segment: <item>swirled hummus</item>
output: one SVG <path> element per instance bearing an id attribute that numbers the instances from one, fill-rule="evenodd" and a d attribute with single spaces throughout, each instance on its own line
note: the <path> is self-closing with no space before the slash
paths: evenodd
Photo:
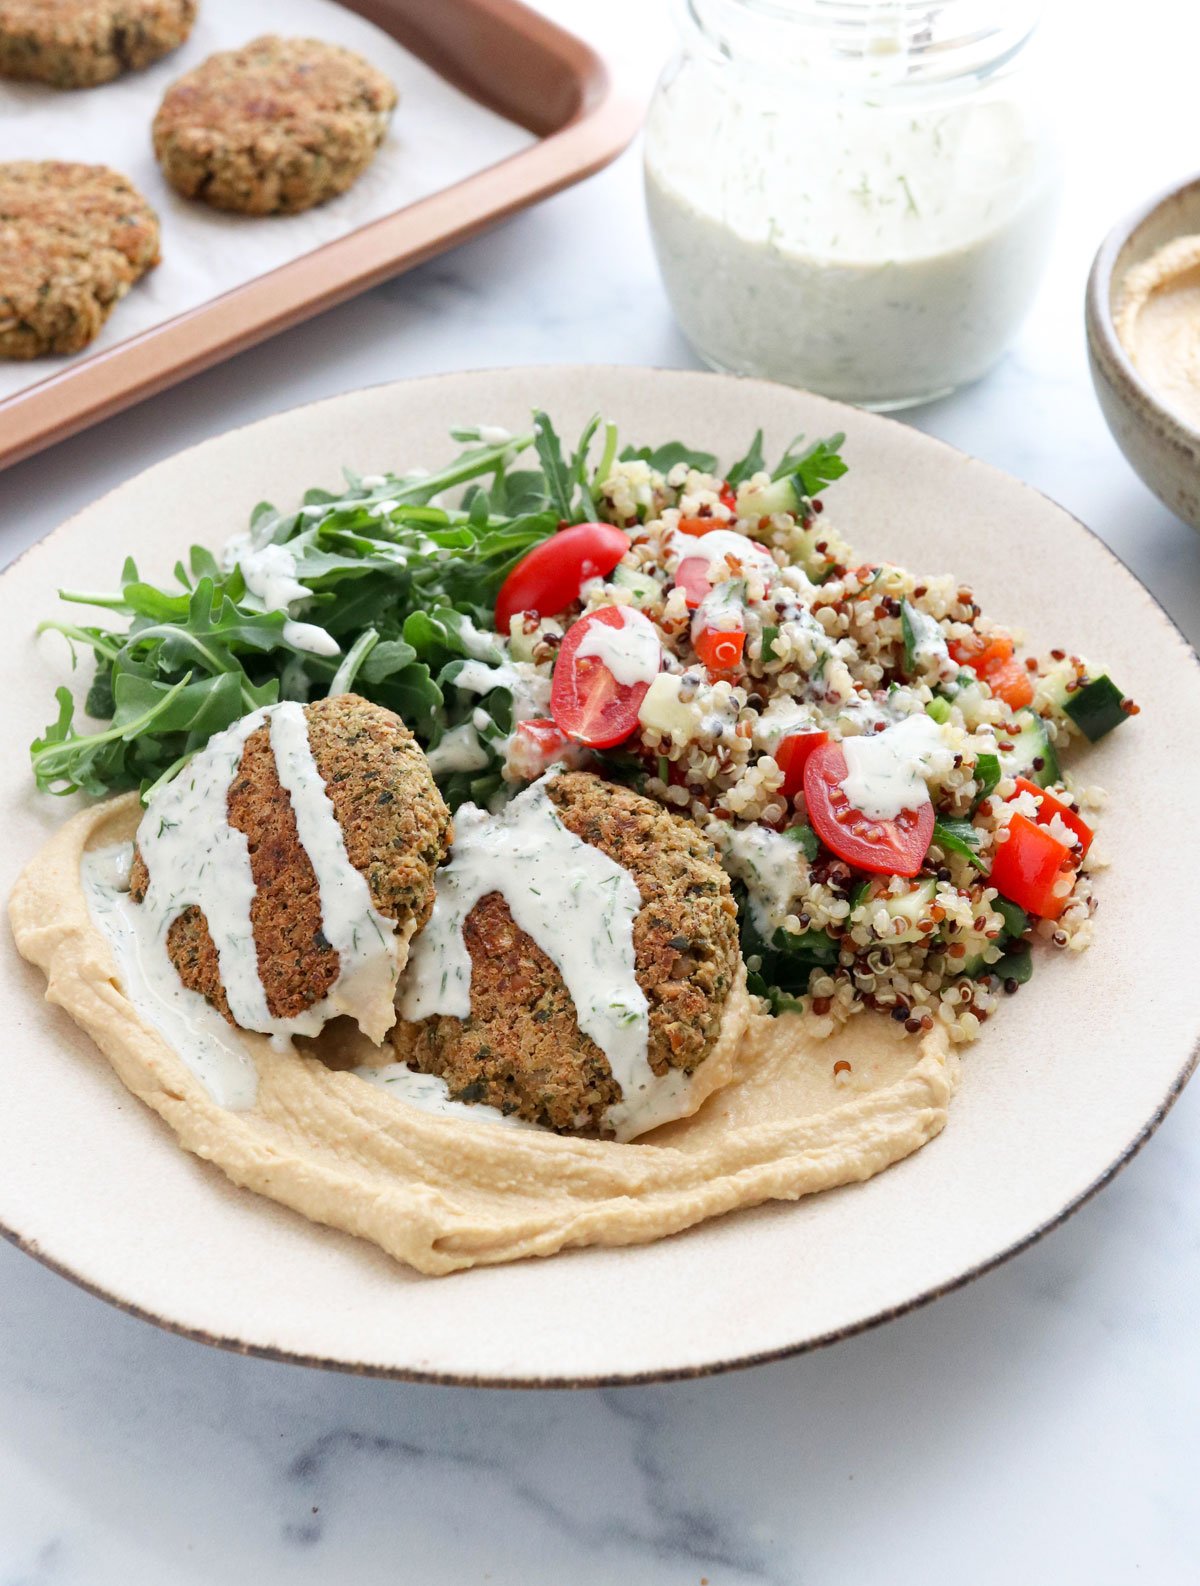
<path id="1" fill-rule="evenodd" d="M 432 1096 L 430 1076 L 408 1076 L 397 1090 L 371 1041 L 341 1019 L 301 1049 L 223 1024 L 213 1063 L 233 1080 L 232 1094 L 205 1077 L 149 1015 L 135 988 L 136 965 L 118 951 L 118 937 L 100 923 L 93 903 L 103 856 L 132 841 L 141 812 L 133 795 L 86 810 L 68 821 L 27 868 L 9 906 L 18 948 L 48 976 L 48 995 L 89 1033 L 126 1086 L 160 1115 L 185 1147 L 222 1170 L 231 1180 L 321 1223 L 365 1239 L 424 1273 L 437 1274 L 585 1245 L 623 1245 L 651 1241 L 733 1209 L 867 1179 L 925 1144 L 943 1128 L 957 1079 L 957 1061 L 938 1026 L 917 1045 L 894 1039 L 886 1021 L 862 1019 L 831 1041 L 811 1040 L 796 1015 L 747 1018 L 743 983 L 732 991 L 733 1015 L 710 1058 L 732 1076 L 693 1113 L 628 1143 L 566 1136 L 527 1126 L 501 1126 L 497 1116 Z"/>
<path id="2" fill-rule="evenodd" d="M 1125 273 L 1114 315 L 1114 325 L 1119 339 L 1136 370 L 1164 404 L 1191 427 L 1200 428 L 1200 235 L 1175 238 Z"/>

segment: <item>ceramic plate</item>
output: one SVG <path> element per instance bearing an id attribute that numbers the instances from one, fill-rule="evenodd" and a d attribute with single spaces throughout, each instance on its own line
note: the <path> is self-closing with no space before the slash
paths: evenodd
<path id="1" fill-rule="evenodd" d="M 111 1301 L 191 1337 L 282 1358 L 396 1376 L 497 1384 L 610 1382 L 697 1374 L 799 1350 L 889 1317 L 967 1280 L 1038 1237 L 1111 1176 L 1156 1126 L 1194 1065 L 1200 1015 L 1181 940 L 1164 920 L 1163 826 L 1191 804 L 1200 707 L 1196 656 L 1144 589 L 1086 528 L 1030 488 L 899 424 L 772 385 L 705 374 L 565 367 L 444 376 L 367 390 L 284 414 L 198 446 L 145 472 L 68 522 L 0 577 L 0 645 L 8 750 L 0 767 L 0 885 L 5 895 L 22 864 L 70 809 L 33 791 L 22 747 L 44 726 L 68 662 L 57 635 L 34 641 L 34 622 L 55 611 L 57 584 L 110 589 L 127 553 L 157 580 L 194 541 L 218 546 L 262 498 L 289 506 L 309 484 L 336 485 L 343 463 L 365 473 L 443 458 L 450 425 L 485 421 L 517 428 L 542 404 L 568 437 L 598 408 L 641 443 L 679 437 L 731 459 L 762 424 L 772 453 L 794 436 L 844 430 L 851 472 L 829 496 L 840 529 L 862 553 L 930 572 L 952 570 L 973 586 L 988 615 L 1023 628 L 1037 649 L 1061 643 L 1103 659 L 1143 713 L 1090 752 L 1086 776 L 1112 791 L 1100 841 L 1114 863 L 1102 879 L 1095 945 L 1083 956 L 1040 953 L 1033 982 L 1005 1005 L 965 1056 L 963 1081 L 944 1134 L 869 1183 L 735 1214 L 648 1247 L 583 1251 L 433 1280 L 414 1275 L 371 1247 L 234 1187 L 217 1171 L 183 1152 L 161 1120 L 126 1093 L 88 1039 L 43 999 L 44 981 L 2 941 L 0 997 L 7 1022 L 0 1057 L 0 1225 L 22 1248 Z M 1171 846 L 1169 897 L 1200 897 L 1200 844 Z"/>

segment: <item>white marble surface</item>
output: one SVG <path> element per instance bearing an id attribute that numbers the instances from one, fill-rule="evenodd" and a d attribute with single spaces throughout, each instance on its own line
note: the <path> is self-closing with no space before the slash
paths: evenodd
<path id="1" fill-rule="evenodd" d="M 1099 1198 L 1036 1248 L 962 1292 L 876 1332 L 807 1358 L 693 1384 L 573 1394 L 477 1393 L 354 1380 L 226 1356 L 166 1335 L 110 1310 L 7 1247 L 0 1248 L 0 1586 L 86 1586 L 339 1580 L 532 1586 L 636 1580 L 654 1586 L 947 1582 L 1183 1586 L 1199 1578 L 1200 1379 L 1194 1350 L 1200 1297 L 1200 1090 L 1192 1087 L 1145 1150 Z M 99 492 L 183 445 L 299 401 L 410 373 L 561 359 L 688 365 L 694 361 L 672 324 L 653 270 L 634 157 L 472 245 L 0 476 L 0 556 L 10 557 Z M 1080 294 L 1099 235 L 1131 203 L 1200 164 L 1193 91 L 1200 18 L 1177 0 L 1149 0 L 1117 14 L 1083 1 L 1062 7 L 1056 33 L 1071 182 L 1053 269 L 1015 352 L 981 385 L 912 416 L 919 425 L 1032 481 L 1084 518 L 1127 560 L 1194 640 L 1200 639 L 1200 542 L 1145 491 L 1114 448 L 1093 401 L 1084 361 Z M 642 58 L 629 60 L 634 80 L 669 47 L 669 25 L 652 0 L 611 0 L 602 8 L 555 0 L 555 9 L 625 51 L 635 24 Z"/>

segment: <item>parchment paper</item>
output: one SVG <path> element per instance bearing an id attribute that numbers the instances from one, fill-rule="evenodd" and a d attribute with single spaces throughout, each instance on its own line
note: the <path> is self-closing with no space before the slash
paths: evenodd
<path id="1" fill-rule="evenodd" d="M 0 160 L 59 159 L 108 164 L 129 177 L 158 212 L 162 225 L 162 263 L 129 291 L 91 347 L 71 358 L 41 358 L 25 363 L 0 361 L 0 400 L 20 392 L 61 369 L 147 329 L 476 172 L 536 142 L 534 135 L 483 107 L 452 87 L 383 31 L 331 0 L 202 0 L 196 26 L 187 44 L 149 69 L 96 88 L 67 91 L 0 79 Z M 269 218 L 226 215 L 177 196 L 162 178 L 151 148 L 151 122 L 165 89 L 213 51 L 235 47 L 265 33 L 314 37 L 356 50 L 394 81 L 401 97 L 389 133 L 372 166 L 348 193 L 301 215 Z"/>

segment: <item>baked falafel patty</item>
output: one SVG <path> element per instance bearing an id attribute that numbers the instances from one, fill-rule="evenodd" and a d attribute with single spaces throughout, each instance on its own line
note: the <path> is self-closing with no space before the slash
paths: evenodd
<path id="1" fill-rule="evenodd" d="M 125 72 L 144 69 L 183 43 L 190 34 L 196 16 L 196 0 L 0 0 L 0 76 L 21 80 L 33 80 L 68 89 L 93 86 L 113 80 Z"/>
<path id="2" fill-rule="evenodd" d="M 428 921 L 434 899 L 434 876 L 450 838 L 450 817 L 415 738 L 396 714 L 349 693 L 305 706 L 309 745 L 342 833 L 348 858 L 366 880 L 375 910 L 396 922 L 399 936 L 406 941 Z M 326 998 L 339 975 L 339 955 L 322 934 L 322 900 L 314 866 L 301 842 L 290 798 L 281 784 L 267 723 L 249 735 L 226 799 L 229 824 L 247 836 L 255 893 L 250 911 L 260 978 L 272 1018 L 294 1019 Z M 195 906 L 185 909 L 170 925 L 166 947 L 184 985 L 202 996 L 234 1024 L 220 975 L 218 957 L 204 914 Z M 144 901 L 150 877 L 139 851 L 131 869 L 130 890 L 135 903 Z"/>
<path id="3" fill-rule="evenodd" d="M 358 54 L 322 41 L 263 36 L 237 50 L 214 54 L 168 88 L 153 122 L 153 147 L 167 179 L 178 192 L 220 209 L 258 215 L 300 212 L 349 189 L 370 163 L 383 139 L 398 96 L 392 83 Z"/>
<path id="4" fill-rule="evenodd" d="M 648 1060 L 658 1077 L 673 1068 L 693 1075 L 721 1043 L 730 1047 L 745 1024 L 744 998 L 734 995 L 742 979 L 736 908 L 728 880 L 708 839 L 694 826 L 647 798 L 582 771 L 553 776 L 545 786 L 565 827 L 629 872 L 643 900 L 633 926 L 636 976 L 649 1004 Z M 391 1033 L 398 1059 L 423 1072 L 441 1075 L 458 1101 L 486 1103 L 561 1133 L 601 1137 L 612 1135 L 604 1116 L 623 1097 L 602 1049 L 579 1029 L 575 1006 L 557 965 L 515 922 L 505 898 L 494 892 L 483 897 L 468 914 L 462 931 L 471 962 L 470 1015 L 465 1020 L 441 1014 L 415 1023 L 398 1022 Z M 740 1026 L 731 1032 L 727 1012 Z"/>
<path id="5" fill-rule="evenodd" d="M 155 212 L 127 178 L 105 166 L 48 161 L 0 163 L 0 358 L 19 359 L 78 352 L 94 338 L 121 297 L 159 260 L 159 224 Z"/>

